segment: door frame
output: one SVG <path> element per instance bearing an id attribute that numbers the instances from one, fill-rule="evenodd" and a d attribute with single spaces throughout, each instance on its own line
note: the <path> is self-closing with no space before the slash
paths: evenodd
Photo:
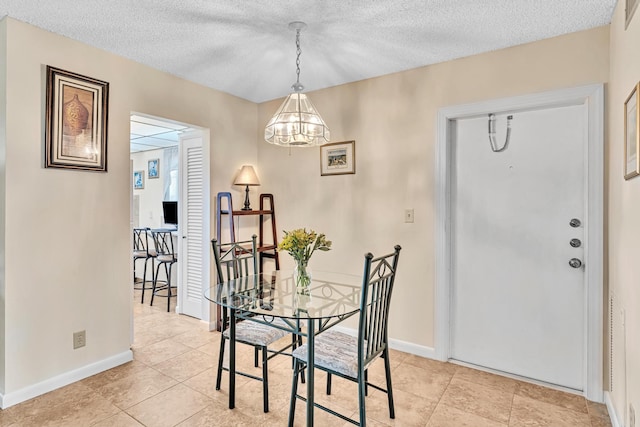
<path id="1" fill-rule="evenodd" d="M 455 120 L 485 115 L 573 105 L 585 105 L 587 118 L 585 161 L 585 242 L 585 310 L 584 387 L 583 394 L 588 400 L 603 402 L 603 291 L 604 163 L 604 89 L 602 84 L 590 85 L 441 108 L 437 114 L 436 157 L 435 172 L 436 192 L 435 253 L 436 257 L 435 272 L 435 354 L 437 359 L 445 361 L 450 358 L 450 320 L 452 271 L 451 266 L 452 237 L 451 232 L 451 184 L 452 163 L 451 142 L 455 135 L 450 123 Z"/>
<path id="2" fill-rule="evenodd" d="M 197 137 L 201 139 L 203 162 L 202 168 L 203 190 L 203 210 L 202 215 L 203 225 L 202 234 L 203 240 L 201 309 L 200 321 L 210 324 L 210 316 L 209 301 L 204 297 L 204 293 L 210 286 L 210 225 L 211 221 L 210 200 L 208 196 L 210 193 L 210 130 L 202 128 L 194 128 L 192 131 L 184 132 L 180 135 L 180 144 L 184 138 Z M 179 202 L 180 208 L 179 215 L 182 215 L 182 210 L 187 203 L 187 196 L 184 192 L 184 188 L 186 174 L 184 170 L 186 166 L 181 145 L 179 151 Z M 184 289 L 182 278 L 184 273 L 185 263 L 178 261 L 178 270 L 177 272 L 179 289 L 177 291 L 177 298 L 176 311 L 180 314 L 184 314 L 182 301 Z M 186 252 L 183 247 L 185 238 L 187 238 L 183 220 L 178 223 L 178 257 Z"/>

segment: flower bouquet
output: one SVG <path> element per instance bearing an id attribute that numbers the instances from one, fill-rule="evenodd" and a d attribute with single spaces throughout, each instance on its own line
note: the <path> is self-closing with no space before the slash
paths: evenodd
<path id="1" fill-rule="evenodd" d="M 286 251 L 292 256 L 296 263 L 296 267 L 294 271 L 294 278 L 298 293 L 308 293 L 308 287 L 311 281 L 311 277 L 307 267 L 312 254 L 317 250 L 324 251 L 330 251 L 332 242 L 326 239 L 325 234 L 319 234 L 312 230 L 307 231 L 305 228 L 288 231 L 284 231 L 284 237 L 278 246 L 278 251 Z"/>

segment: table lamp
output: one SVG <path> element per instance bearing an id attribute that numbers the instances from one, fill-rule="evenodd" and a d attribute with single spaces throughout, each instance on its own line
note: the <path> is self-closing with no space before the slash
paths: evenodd
<path id="1" fill-rule="evenodd" d="M 247 211 L 252 210 L 250 206 L 249 193 L 249 186 L 259 186 L 260 184 L 259 180 L 252 166 L 250 165 L 243 165 L 239 173 L 236 177 L 234 181 L 234 185 L 245 185 L 246 187 L 245 191 L 246 195 L 244 203 L 242 210 Z"/>

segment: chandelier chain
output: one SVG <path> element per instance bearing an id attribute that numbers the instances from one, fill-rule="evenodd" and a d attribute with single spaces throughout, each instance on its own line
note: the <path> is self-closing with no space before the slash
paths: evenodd
<path id="1" fill-rule="evenodd" d="M 296 68 L 297 80 L 296 82 L 299 86 L 300 80 L 299 78 L 300 74 L 300 57 L 301 53 L 300 40 L 300 29 L 296 29 L 296 55 L 297 53 L 296 62 Z"/>

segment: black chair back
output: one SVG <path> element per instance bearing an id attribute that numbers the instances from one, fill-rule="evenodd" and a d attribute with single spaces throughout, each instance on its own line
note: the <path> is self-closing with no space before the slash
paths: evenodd
<path id="1" fill-rule="evenodd" d="M 133 247 L 134 253 L 140 257 L 146 257 L 150 256 L 149 239 L 149 228 L 133 228 Z"/>
<path id="2" fill-rule="evenodd" d="M 172 233 L 170 230 L 154 230 L 153 233 L 155 247 L 157 254 L 157 258 L 159 262 L 164 262 L 164 263 L 177 261 L 177 254 L 174 249 L 174 245 Z"/>
<path id="3" fill-rule="evenodd" d="M 358 353 L 359 369 L 363 372 L 364 368 L 375 358 L 379 356 L 387 347 L 388 341 L 388 317 L 392 292 L 397 269 L 399 254 L 401 247 L 397 244 L 393 253 L 375 258 L 370 252 L 365 255 L 365 259 L 362 294 L 361 293 L 358 345 Z"/>
<path id="4" fill-rule="evenodd" d="M 222 283 L 228 280 L 235 279 L 252 275 L 258 274 L 258 256 L 256 240 L 257 236 L 253 235 L 251 240 L 239 242 L 223 243 L 218 243 L 216 238 L 212 239 L 212 246 L 216 265 L 218 284 Z"/>

